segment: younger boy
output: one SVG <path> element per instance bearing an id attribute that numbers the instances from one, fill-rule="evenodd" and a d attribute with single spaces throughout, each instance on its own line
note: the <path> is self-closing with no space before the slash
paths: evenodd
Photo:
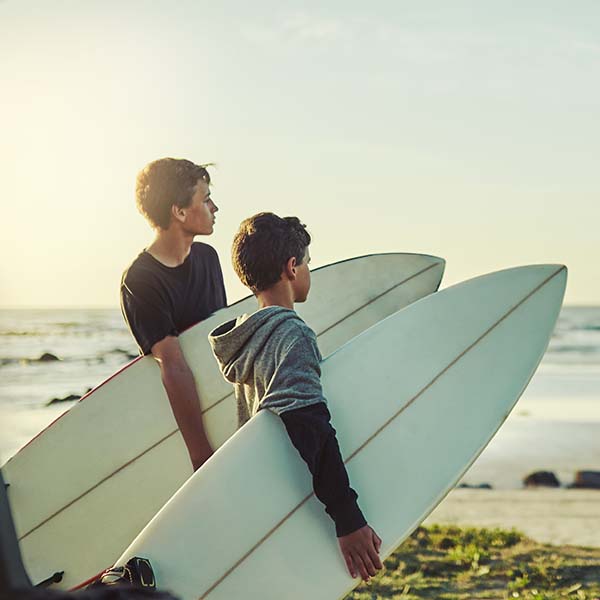
<path id="1" fill-rule="evenodd" d="M 320 355 L 315 334 L 294 311 L 294 303 L 305 301 L 310 290 L 309 255 L 308 249 L 311 239 L 303 224 L 295 217 L 281 218 L 271 213 L 261 213 L 243 221 L 234 239 L 232 253 L 234 269 L 241 280 L 257 297 L 260 310 L 222 325 L 212 332 L 209 339 L 225 378 L 235 385 L 240 426 L 261 409 L 267 409 L 280 416 L 291 440 L 311 471 L 315 494 L 335 523 L 340 548 L 351 576 L 356 577 L 358 572 L 366 582 L 382 567 L 378 553 L 382 541 L 367 524 L 357 503 L 357 494 L 350 486 L 320 382 Z"/>

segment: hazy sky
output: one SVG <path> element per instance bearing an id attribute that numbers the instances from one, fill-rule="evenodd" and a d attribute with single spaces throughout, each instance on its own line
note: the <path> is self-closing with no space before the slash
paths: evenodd
<path id="1" fill-rule="evenodd" d="M 202 239 L 215 246 L 221 257 L 231 300 L 241 296 L 228 260 L 230 241 L 241 219 L 262 210 L 299 215 L 311 230 L 313 266 L 356 255 L 384 251 L 426 252 L 447 258 L 446 285 L 492 270 L 534 262 L 562 262 L 571 268 L 566 301 L 572 304 L 600 304 L 600 1 L 364 1 L 295 2 L 285 1 L 48 1 L 6 0 L 0 3 L 0 196 L 2 204 L 0 306 L 117 306 L 121 270 L 152 240 L 152 231 L 136 210 L 133 195 L 135 175 L 148 161 L 164 156 L 186 157 L 197 162 L 215 161 L 213 198 L 221 208 L 214 236 Z"/>

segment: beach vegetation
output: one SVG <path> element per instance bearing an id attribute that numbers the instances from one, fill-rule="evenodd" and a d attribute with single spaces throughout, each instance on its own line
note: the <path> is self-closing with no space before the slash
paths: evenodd
<path id="1" fill-rule="evenodd" d="M 515 530 L 434 525 L 429 527 L 419 527 L 385 562 L 383 572 L 366 584 L 362 584 L 347 596 L 345 600 L 416 600 L 420 599 L 443 600 L 600 600 L 600 549 L 569 546 L 555 546 L 537 543 Z"/>

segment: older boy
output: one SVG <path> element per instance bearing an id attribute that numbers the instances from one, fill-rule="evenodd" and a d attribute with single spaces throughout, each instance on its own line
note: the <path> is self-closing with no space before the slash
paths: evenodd
<path id="1" fill-rule="evenodd" d="M 206 168 L 183 159 L 163 158 L 150 163 L 137 175 L 136 200 L 138 208 L 155 230 L 156 236 L 152 244 L 140 253 L 123 274 L 121 285 L 121 304 L 123 315 L 143 355 L 150 354 L 159 362 L 162 380 L 176 420 L 187 447 L 194 471 L 198 469 L 213 453 L 205 433 L 194 377 L 182 353 L 177 336 L 183 331 L 227 304 L 221 269 L 217 253 L 210 245 L 194 241 L 195 235 L 212 235 L 218 209 L 211 197 L 209 186 L 211 180 Z"/>
<path id="2" fill-rule="evenodd" d="M 382 567 L 378 554 L 381 540 L 367 524 L 357 503 L 357 495 L 350 485 L 320 383 L 320 355 L 315 334 L 294 311 L 294 303 L 305 301 L 310 290 L 309 254 L 308 249 L 311 239 L 303 224 L 295 217 L 281 218 L 271 213 L 261 213 L 244 221 L 235 237 L 232 251 L 234 268 L 241 280 L 258 297 L 259 311 L 224 324 L 213 331 L 209 337 L 215 355 L 226 379 L 235 385 L 240 426 L 261 409 L 267 409 L 280 416 L 291 440 L 312 472 L 314 491 L 335 523 L 340 548 L 352 577 L 359 575 L 366 581 Z"/>

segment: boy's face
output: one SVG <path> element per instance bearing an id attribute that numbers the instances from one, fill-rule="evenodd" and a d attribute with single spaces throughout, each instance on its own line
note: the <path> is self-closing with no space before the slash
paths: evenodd
<path id="1" fill-rule="evenodd" d="M 194 235 L 209 235 L 213 233 L 215 221 L 215 213 L 219 210 L 211 198 L 209 186 L 204 180 L 200 179 L 197 184 L 190 205 L 184 208 L 184 218 L 183 222 L 187 231 Z"/>
<path id="2" fill-rule="evenodd" d="M 301 264 L 296 266 L 296 278 L 294 282 L 295 302 L 303 302 L 307 299 L 311 284 L 311 279 L 309 267 L 310 259 L 310 255 L 308 247 L 307 247 Z"/>

